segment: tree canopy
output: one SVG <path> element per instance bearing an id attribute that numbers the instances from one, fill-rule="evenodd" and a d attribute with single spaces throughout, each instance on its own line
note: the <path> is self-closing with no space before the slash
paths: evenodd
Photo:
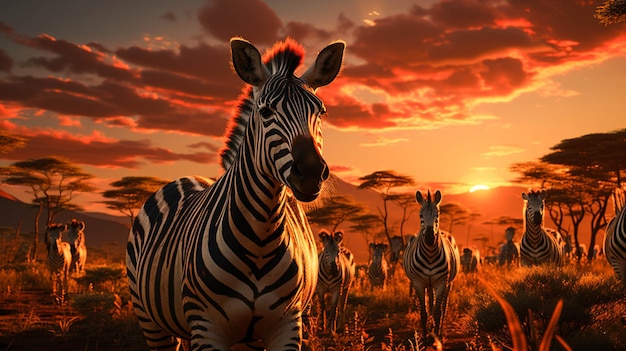
<path id="1" fill-rule="evenodd" d="M 134 220 L 136 211 L 141 207 L 148 197 L 161 187 L 170 181 L 155 177 L 145 176 L 128 176 L 109 184 L 114 188 L 103 192 L 103 197 L 111 200 L 104 201 L 108 208 L 118 211 L 129 217 L 131 226 Z"/>

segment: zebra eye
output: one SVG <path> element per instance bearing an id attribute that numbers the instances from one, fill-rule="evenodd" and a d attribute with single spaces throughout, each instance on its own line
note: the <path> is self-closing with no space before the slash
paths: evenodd
<path id="1" fill-rule="evenodd" d="M 274 113 L 270 108 L 266 107 L 261 107 L 259 111 L 262 117 L 266 119 L 271 117 Z"/>
<path id="2" fill-rule="evenodd" d="M 318 118 L 322 118 L 322 117 L 326 116 L 327 112 L 326 108 L 324 107 L 322 107 L 319 112 L 318 114 Z"/>

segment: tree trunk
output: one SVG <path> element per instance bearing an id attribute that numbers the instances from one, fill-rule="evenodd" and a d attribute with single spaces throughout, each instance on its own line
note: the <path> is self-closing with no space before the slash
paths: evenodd
<path id="1" fill-rule="evenodd" d="M 30 262 L 35 262 L 36 260 L 36 255 L 38 242 L 39 234 L 39 222 L 40 216 L 42 212 L 43 206 L 42 204 L 39 204 L 38 210 L 36 215 L 35 218 L 35 232 L 33 244 L 33 248 L 31 252 Z"/>

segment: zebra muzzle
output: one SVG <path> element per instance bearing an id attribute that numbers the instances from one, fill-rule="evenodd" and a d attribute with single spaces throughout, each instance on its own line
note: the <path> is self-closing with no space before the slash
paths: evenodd
<path id="1" fill-rule="evenodd" d="M 326 163 L 321 156 L 317 149 L 313 140 L 310 136 L 297 135 L 292 142 L 292 152 L 293 162 L 290 173 L 287 180 L 294 195 L 299 201 L 308 202 L 315 200 L 319 195 L 321 191 L 323 183 L 329 176 L 329 170 Z"/>

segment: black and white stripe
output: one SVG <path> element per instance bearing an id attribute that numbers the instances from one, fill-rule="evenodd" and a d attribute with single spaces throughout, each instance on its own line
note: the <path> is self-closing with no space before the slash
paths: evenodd
<path id="1" fill-rule="evenodd" d="M 604 251 L 606 259 L 613 268 L 616 274 L 622 283 L 626 284 L 626 203 L 626 197 L 622 188 L 619 188 L 614 191 L 614 201 L 615 215 L 610 221 L 605 232 L 604 247 Z"/>
<path id="2" fill-rule="evenodd" d="M 563 261 L 564 242 L 561 237 L 560 233 L 552 229 L 543 227 L 545 200 L 547 194 L 546 190 L 536 191 L 531 190 L 529 193 L 522 193 L 522 197 L 525 201 L 523 210 L 524 214 L 524 232 L 521 239 L 520 247 L 521 265 L 528 266 L 546 264 L 561 264 Z"/>
<path id="3" fill-rule="evenodd" d="M 302 310 L 313 298 L 318 270 L 314 237 L 299 201 L 309 202 L 317 198 L 330 172 L 322 157 L 321 119 L 325 113 L 324 104 L 315 94 L 316 88 L 330 83 L 339 72 L 345 44 L 341 42 L 331 44 L 320 52 L 314 65 L 300 77 L 292 75 L 303 59 L 303 49 L 291 40 L 276 45 L 263 59 L 256 48 L 244 40 L 236 38 L 231 41 L 233 66 L 239 77 L 251 85 L 242 96 L 232 121 L 221 160 L 225 173 L 214 183 L 200 177 L 184 177 L 166 185 L 149 198 L 138 214 L 130 234 L 127 249 L 127 270 L 133 304 L 150 349 L 177 350 L 179 338 L 190 339 L 191 350 L 227 350 L 238 342 L 259 345 L 269 350 L 300 350 L 302 338 Z"/>
<path id="4" fill-rule="evenodd" d="M 48 264 L 51 274 L 52 288 L 52 292 L 55 296 L 59 291 L 63 292 L 67 291 L 68 286 L 67 282 L 67 278 L 71 265 L 72 256 L 71 255 L 70 244 L 62 240 L 63 233 L 66 229 L 65 224 L 52 224 L 47 226 L 46 237 L 46 242 L 48 254 L 47 256 Z"/>
<path id="5" fill-rule="evenodd" d="M 458 248 L 455 240 L 450 234 L 439 229 L 439 204 L 442 198 L 441 193 L 437 190 L 432 199 L 430 191 L 425 199 L 420 191 L 416 191 L 416 200 L 421 205 L 420 212 L 420 232 L 410 240 L 406 247 L 403 262 L 405 272 L 410 281 L 412 289 L 417 296 L 420 310 L 422 333 L 424 339 L 428 333 L 427 326 L 428 317 L 426 297 L 428 295 L 428 304 L 432 307 L 428 309 L 434 320 L 434 332 L 441 340 L 442 332 L 442 326 L 445 316 L 449 293 L 452 283 L 456 276 L 460 260 Z"/>
<path id="6" fill-rule="evenodd" d="M 388 244 L 376 243 L 369 243 L 370 251 L 370 261 L 368 267 L 368 276 L 370 284 L 370 289 L 374 291 L 374 288 L 379 287 L 385 290 L 387 281 L 388 273 L 388 263 L 385 254 L 388 248 Z"/>
<path id="7" fill-rule="evenodd" d="M 319 272 L 316 292 L 320 303 L 320 313 L 321 321 L 326 328 L 332 331 L 343 330 L 345 322 L 345 318 L 344 314 L 349 291 L 355 275 L 355 264 L 353 255 L 346 247 L 342 246 L 343 232 L 339 231 L 331 235 L 327 231 L 323 230 L 318 234 L 323 247 L 318 256 L 319 266 Z M 326 308 L 325 297 L 326 293 L 331 295 L 331 302 L 329 308 Z"/>
<path id="8" fill-rule="evenodd" d="M 83 273 L 87 257 L 87 249 L 85 241 L 85 235 L 84 231 L 85 227 L 85 223 L 82 221 L 78 221 L 74 219 L 66 223 L 68 237 L 71 248 L 72 258 L 72 265 L 78 274 Z"/>

